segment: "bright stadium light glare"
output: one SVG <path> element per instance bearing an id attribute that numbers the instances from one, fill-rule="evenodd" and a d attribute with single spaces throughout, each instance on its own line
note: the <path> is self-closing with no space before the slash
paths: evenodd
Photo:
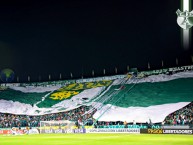
<path id="1" fill-rule="evenodd" d="M 189 49 L 191 41 L 190 43 L 190 41 L 191 37 L 190 39 L 191 35 L 189 34 L 191 33 L 191 29 L 183 29 L 182 32 L 182 41 L 184 49 L 187 50 Z M 191 11 L 191 0 L 182 0 L 182 10 L 183 12 L 188 11 L 188 12 Z"/>

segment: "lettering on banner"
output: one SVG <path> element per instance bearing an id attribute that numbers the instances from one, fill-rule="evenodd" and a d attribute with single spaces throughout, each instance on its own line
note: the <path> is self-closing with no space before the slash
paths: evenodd
<path id="1" fill-rule="evenodd" d="M 62 130 L 63 129 L 55 129 L 55 131 L 54 129 L 55 133 L 63 133 Z"/>
<path id="2" fill-rule="evenodd" d="M 86 133 L 86 130 L 84 129 L 75 129 L 74 128 L 73 133 Z"/>
<path id="3" fill-rule="evenodd" d="M 86 132 L 89 133 L 140 133 L 140 129 L 113 129 L 107 128 L 109 129 L 87 129 Z"/>
<path id="4" fill-rule="evenodd" d="M 165 134 L 193 134 L 193 131 L 190 129 L 172 129 L 174 130 L 170 129 L 171 130 L 167 129 L 164 129 L 163 132 Z"/>
<path id="5" fill-rule="evenodd" d="M 148 132 L 146 133 L 151 134 L 162 134 L 163 132 L 163 130 L 161 129 L 148 129 Z"/>

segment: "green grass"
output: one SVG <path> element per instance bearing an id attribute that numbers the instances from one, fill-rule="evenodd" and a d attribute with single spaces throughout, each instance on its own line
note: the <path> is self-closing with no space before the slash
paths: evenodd
<path id="1" fill-rule="evenodd" d="M 154 134 L 46 134 L 40 135 L 33 135 L 13 136 L 0 136 L 0 145 L 193 145 L 193 136 L 191 135 L 164 135 L 158 134 L 160 135 Z"/>

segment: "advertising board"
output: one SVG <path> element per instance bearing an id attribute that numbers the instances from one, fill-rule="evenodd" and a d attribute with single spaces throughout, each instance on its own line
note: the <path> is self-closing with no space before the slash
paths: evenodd
<path id="1" fill-rule="evenodd" d="M 125 128 L 120 129 L 116 128 L 118 129 L 112 128 L 95 128 L 93 129 L 88 129 L 87 128 L 86 133 L 126 133 L 139 134 L 140 133 L 140 129 L 136 128 L 137 129 L 133 128 L 135 129 Z"/>
<path id="2" fill-rule="evenodd" d="M 140 133 L 143 134 L 193 134 L 193 130 L 191 129 L 140 129 Z"/>

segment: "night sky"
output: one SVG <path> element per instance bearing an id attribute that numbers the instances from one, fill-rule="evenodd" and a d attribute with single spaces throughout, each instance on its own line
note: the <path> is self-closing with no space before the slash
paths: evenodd
<path id="1" fill-rule="evenodd" d="M 59 79 L 59 74 L 62 74 L 63 79 L 69 79 L 71 71 L 75 77 L 79 78 L 83 75 L 85 77 L 90 77 L 93 69 L 95 72 L 95 76 L 99 76 L 103 74 L 103 69 L 106 69 L 106 75 L 114 74 L 114 68 L 117 67 L 119 75 L 125 73 L 127 66 L 136 67 L 140 70 L 147 70 L 147 63 L 151 63 L 151 69 L 161 68 L 161 62 L 163 59 L 165 67 L 177 66 L 174 64 L 177 57 L 179 60 L 179 65 L 187 65 L 191 64 L 191 55 L 193 55 L 193 49 L 184 50 L 181 45 L 181 38 L 180 33 L 181 29 L 176 22 L 177 17 L 176 10 L 180 8 L 180 0 L 136 0 L 132 1 L 128 0 L 105 0 L 101 1 L 89 0 L 67 0 L 58 2 L 49 0 L 42 2 L 27 1 L 21 2 L 12 2 L 4 1 L 0 3 L 0 69 L 9 68 L 13 69 L 16 76 L 19 76 L 21 81 L 27 81 L 27 75 L 31 76 L 31 81 L 37 81 L 39 75 L 44 80 L 48 80 L 48 75 L 51 74 L 54 80 Z"/>

